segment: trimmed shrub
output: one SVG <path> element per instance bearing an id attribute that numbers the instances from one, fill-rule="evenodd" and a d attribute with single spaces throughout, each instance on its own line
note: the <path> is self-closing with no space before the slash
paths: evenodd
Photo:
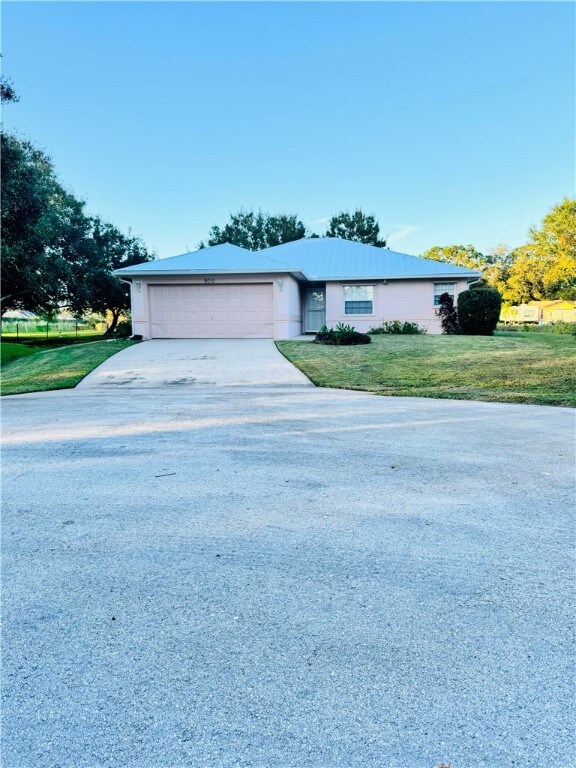
<path id="1" fill-rule="evenodd" d="M 371 335 L 390 334 L 423 334 L 427 332 L 426 328 L 414 322 L 394 320 L 392 321 L 384 321 L 379 327 L 372 328 L 367 332 Z"/>
<path id="2" fill-rule="evenodd" d="M 458 317 L 461 333 L 469 335 L 492 335 L 498 323 L 501 310 L 502 298 L 498 290 L 482 287 L 478 288 L 470 288 L 458 295 Z"/>
<path id="3" fill-rule="evenodd" d="M 458 319 L 458 313 L 455 307 L 453 298 L 449 293 L 445 292 L 439 296 L 439 308 L 437 313 L 441 321 L 442 332 L 446 334 L 458 334 L 460 330 Z"/>
<path id="4" fill-rule="evenodd" d="M 371 342 L 371 337 L 367 334 L 361 333 L 357 331 L 353 327 L 339 323 L 334 329 L 323 326 L 318 332 L 313 342 L 329 345 L 356 345 L 367 344 Z"/>

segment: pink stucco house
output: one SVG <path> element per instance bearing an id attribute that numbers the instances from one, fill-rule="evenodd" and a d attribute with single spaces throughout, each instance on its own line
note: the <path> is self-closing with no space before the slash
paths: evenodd
<path id="1" fill-rule="evenodd" d="M 308 238 L 254 252 L 227 243 L 118 270 L 115 274 L 131 284 L 133 332 L 147 338 L 265 338 L 286 339 L 317 331 L 322 325 L 333 326 L 342 321 L 361 331 L 366 331 L 386 320 L 414 321 L 426 327 L 430 333 L 440 333 L 440 324 L 436 313 L 439 296 L 446 291 L 455 297 L 480 277 L 479 272 L 446 263 L 428 260 L 356 242 L 334 238 Z"/>

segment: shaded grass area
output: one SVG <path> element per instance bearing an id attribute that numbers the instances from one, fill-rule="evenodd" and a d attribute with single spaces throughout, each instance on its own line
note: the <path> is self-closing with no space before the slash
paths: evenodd
<path id="1" fill-rule="evenodd" d="M 492 337 L 431 335 L 415 336 L 374 336 L 371 344 L 363 347 L 328 347 L 303 341 L 281 341 L 276 344 L 281 352 L 318 386 L 372 391 L 384 395 L 444 398 L 571 406 L 576 406 L 576 341 L 573 336 L 556 334 L 499 333 Z"/>
<path id="2" fill-rule="evenodd" d="M 3 395 L 68 388 L 73 387 L 90 372 L 105 360 L 121 350 L 135 343 L 129 340 L 110 340 L 64 346 L 54 349 L 28 350 L 29 354 L 21 356 L 4 366 L 0 378 L 1 393 Z"/>
<path id="3" fill-rule="evenodd" d="M 2 365 L 5 365 L 18 357 L 22 357 L 28 355 L 33 354 L 35 350 L 22 344 L 2 342 L 0 345 L 0 361 Z"/>

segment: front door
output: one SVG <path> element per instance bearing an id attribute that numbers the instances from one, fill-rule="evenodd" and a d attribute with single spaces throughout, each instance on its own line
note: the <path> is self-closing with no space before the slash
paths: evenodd
<path id="1" fill-rule="evenodd" d="M 305 305 L 304 332 L 317 332 L 325 323 L 325 289 L 321 288 L 314 288 L 306 289 L 305 294 Z"/>

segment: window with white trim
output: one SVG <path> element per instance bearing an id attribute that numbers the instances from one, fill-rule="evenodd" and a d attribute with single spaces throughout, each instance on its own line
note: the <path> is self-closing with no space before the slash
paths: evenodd
<path id="1" fill-rule="evenodd" d="M 447 293 L 454 299 L 455 297 L 455 283 L 434 283 L 434 306 L 439 306 L 440 303 L 439 299 L 442 294 Z"/>
<path id="2" fill-rule="evenodd" d="M 374 287 L 367 285 L 351 285 L 349 286 L 344 286 L 344 310 L 346 315 L 355 314 L 373 314 L 373 297 Z"/>

